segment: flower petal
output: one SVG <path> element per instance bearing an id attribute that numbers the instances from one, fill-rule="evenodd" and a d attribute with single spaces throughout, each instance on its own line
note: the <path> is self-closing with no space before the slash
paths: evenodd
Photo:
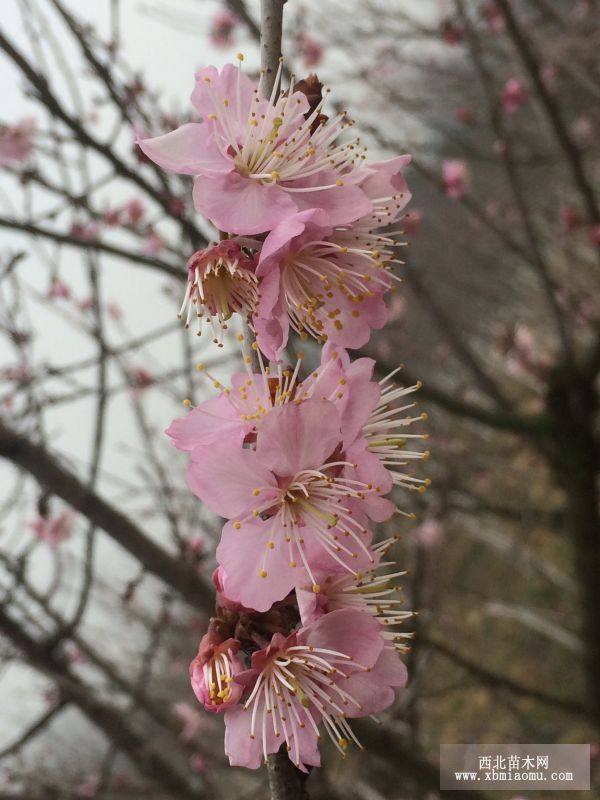
<path id="1" fill-rule="evenodd" d="M 229 519 L 249 512 L 271 494 L 276 496 L 276 482 L 270 470 L 266 468 L 255 452 L 239 448 L 227 443 L 222 445 L 200 446 L 193 450 L 187 472 L 188 487 L 215 513 Z M 259 498 L 252 493 L 258 488 L 262 492 Z"/>
<path id="2" fill-rule="evenodd" d="M 174 172 L 193 175 L 204 174 L 224 174 L 232 171 L 232 162 L 225 158 L 219 151 L 214 141 L 208 126 L 201 123 L 187 123 L 169 133 L 157 137 L 139 140 L 138 144 L 147 157 L 163 168 Z"/>
<path id="3" fill-rule="evenodd" d="M 333 453 L 341 441 L 341 434 L 339 414 L 333 403 L 326 400 L 314 400 L 310 399 L 298 405 L 294 403 L 275 408 L 267 415 L 260 427 L 257 439 L 256 451 L 262 462 L 273 470 L 279 476 L 293 476 L 303 469 L 314 469 L 322 466 Z"/>
<path id="4" fill-rule="evenodd" d="M 291 566 L 288 546 L 285 540 L 284 531 L 278 518 L 266 521 L 258 518 L 242 522 L 228 522 L 223 528 L 221 540 L 217 549 L 217 559 L 224 569 L 224 591 L 227 597 L 257 611 L 263 612 L 269 610 L 273 603 L 286 597 L 294 586 L 298 569 Z"/>
<path id="5" fill-rule="evenodd" d="M 258 181 L 247 178 L 235 172 L 226 175 L 197 177 L 194 185 L 193 196 L 195 208 L 211 220 L 215 226 L 221 230 L 236 234 L 251 235 L 270 230 L 281 221 L 296 211 L 296 206 L 283 190 L 275 184 L 263 184 Z"/>

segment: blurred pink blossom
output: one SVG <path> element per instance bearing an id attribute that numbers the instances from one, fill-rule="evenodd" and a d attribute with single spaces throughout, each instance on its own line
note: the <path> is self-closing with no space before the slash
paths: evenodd
<path id="1" fill-rule="evenodd" d="M 71 290 L 67 284 L 58 278 L 54 278 L 46 294 L 47 299 L 69 299 L 71 295 Z"/>
<path id="2" fill-rule="evenodd" d="M 500 33 L 504 28 L 504 19 L 500 10 L 495 2 L 486 2 L 482 7 L 481 12 L 487 23 L 493 32 Z"/>
<path id="3" fill-rule="evenodd" d="M 463 38 L 463 32 L 451 19 L 446 19 L 441 24 L 440 31 L 442 40 L 447 44 L 455 45 L 461 42 Z"/>
<path id="4" fill-rule="evenodd" d="M 563 206 L 560 210 L 560 216 L 563 224 L 564 232 L 568 234 L 573 232 L 581 223 L 581 219 L 577 211 L 572 206 Z"/>
<path id="5" fill-rule="evenodd" d="M 84 777 L 75 788 L 75 793 L 77 797 L 84 798 L 94 798 L 98 793 L 101 783 L 100 776 L 95 773 L 91 773 Z"/>
<path id="6" fill-rule="evenodd" d="M 476 120 L 476 116 L 473 107 L 469 106 L 460 106 L 455 111 L 455 118 L 463 124 L 468 125 L 473 125 Z"/>
<path id="7" fill-rule="evenodd" d="M 115 301 L 111 301 L 106 305 L 108 315 L 115 321 L 121 320 L 123 316 L 123 311 L 119 304 Z"/>
<path id="8" fill-rule="evenodd" d="M 133 367 L 128 370 L 128 374 L 131 382 L 136 390 L 146 389 L 155 383 L 155 378 L 153 374 L 143 367 Z"/>
<path id="9" fill-rule="evenodd" d="M 84 223 L 74 222 L 71 226 L 69 233 L 70 237 L 82 241 L 92 241 L 97 237 L 100 227 L 98 223 L 94 221 Z"/>
<path id="10" fill-rule="evenodd" d="M 206 722 L 201 713 L 185 702 L 180 702 L 172 705 L 171 710 L 182 725 L 182 729 L 179 735 L 183 742 L 190 742 L 201 729 L 206 726 Z"/>
<path id="11" fill-rule="evenodd" d="M 209 36 L 213 45 L 223 48 L 230 46 L 233 42 L 233 33 L 239 21 L 236 15 L 224 7 L 218 11 L 213 17 Z"/>
<path id="12" fill-rule="evenodd" d="M 457 159 L 448 159 L 443 161 L 443 178 L 445 191 L 447 196 L 453 199 L 460 199 L 467 193 L 468 185 L 468 169 L 465 161 Z"/>
<path id="13" fill-rule="evenodd" d="M 501 95 L 501 104 L 506 114 L 514 114 L 527 100 L 527 93 L 519 78 L 512 77 L 507 80 Z"/>
<path id="14" fill-rule="evenodd" d="M 591 241 L 596 247 L 600 247 L 600 223 L 592 226 L 591 231 Z"/>
<path id="15" fill-rule="evenodd" d="M 581 146 L 589 145 L 594 139 L 594 124 L 591 118 L 587 114 L 582 114 L 572 123 L 571 128 L 573 134 Z"/>
<path id="16" fill-rule="evenodd" d="M 427 548 L 432 547 L 440 540 L 443 532 L 442 527 L 438 520 L 430 518 L 423 521 L 418 527 L 413 530 L 413 535 L 416 541 L 419 545 Z"/>
<path id="17" fill-rule="evenodd" d="M 202 773 L 206 768 L 206 760 L 201 754 L 197 753 L 190 756 L 190 766 L 193 771 L 197 773 Z"/>
<path id="18" fill-rule="evenodd" d="M 24 162 L 29 156 L 33 149 L 33 138 L 36 126 L 35 120 L 31 118 L 25 118 L 13 125 L 0 125 L 0 167 L 15 165 Z"/>
<path id="19" fill-rule="evenodd" d="M 316 67 L 322 60 L 324 53 L 324 48 L 318 41 L 308 34 L 302 32 L 298 35 L 297 40 L 299 51 L 303 59 L 304 67 L 309 68 Z"/>
<path id="20" fill-rule="evenodd" d="M 74 518 L 74 514 L 70 510 L 66 509 L 54 516 L 48 517 L 41 516 L 28 524 L 33 531 L 38 539 L 46 542 L 52 549 L 56 549 L 63 541 L 67 540 L 71 537 Z"/>
<path id="21" fill-rule="evenodd" d="M 146 238 L 143 246 L 143 250 L 146 255 L 152 256 L 156 256 L 160 254 L 164 248 L 164 242 L 162 238 L 158 233 L 151 231 L 149 235 Z"/>
<path id="22" fill-rule="evenodd" d="M 125 206 L 124 210 L 131 225 L 136 226 L 141 222 L 146 212 L 144 204 L 138 198 L 132 198 Z"/>

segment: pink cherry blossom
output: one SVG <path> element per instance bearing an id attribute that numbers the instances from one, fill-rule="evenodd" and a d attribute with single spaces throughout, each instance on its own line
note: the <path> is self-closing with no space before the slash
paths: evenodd
<path id="1" fill-rule="evenodd" d="M 225 48 L 230 46 L 233 42 L 233 33 L 239 21 L 237 16 L 226 8 L 222 8 L 217 11 L 213 17 L 210 30 L 210 40 L 215 47 Z"/>
<path id="2" fill-rule="evenodd" d="M 387 310 L 382 297 L 391 288 L 392 278 L 389 266 L 393 258 L 394 240 L 384 234 L 378 234 L 374 229 L 393 223 L 410 199 L 410 194 L 401 172 L 411 159 L 407 155 L 373 165 L 365 170 L 359 186 L 373 202 L 373 209 L 351 227 L 330 227 L 323 212 L 314 208 L 291 216 L 273 229 L 267 237 L 261 251 L 257 273 L 260 279 L 260 300 L 253 322 L 259 346 L 268 358 L 276 361 L 287 343 L 290 327 L 302 336 L 309 334 L 321 341 L 330 341 L 342 347 L 358 348 L 367 343 L 372 329 L 380 329 L 387 321 Z"/>
<path id="3" fill-rule="evenodd" d="M 27 160 L 33 149 L 33 138 L 35 133 L 36 125 L 35 120 L 30 118 L 26 118 L 13 125 L 0 125 L 0 167 L 17 165 Z"/>
<path id="4" fill-rule="evenodd" d="M 52 549 L 56 549 L 62 542 L 68 540 L 72 534 L 74 515 L 68 508 L 53 516 L 47 517 L 41 516 L 29 523 L 29 527 L 33 530 L 37 538 L 47 543 Z"/>
<path id="5" fill-rule="evenodd" d="M 460 199 L 467 193 L 468 187 L 468 171 L 466 163 L 462 160 L 458 159 L 449 159 L 443 161 L 443 179 L 445 191 L 447 196 L 453 199 Z"/>
<path id="6" fill-rule="evenodd" d="M 188 703 L 183 702 L 173 703 L 171 708 L 172 712 L 182 724 L 182 729 L 180 735 L 182 741 L 187 742 L 191 741 L 205 726 L 204 717 L 195 709 L 191 707 Z"/>
<path id="7" fill-rule="evenodd" d="M 318 591 L 315 592 L 307 575 L 303 574 L 296 587 L 297 600 L 303 626 L 311 624 L 324 615 L 340 609 L 354 609 L 369 614 L 376 618 L 381 626 L 380 634 L 388 647 L 403 652 L 407 651 L 406 641 L 411 638 L 411 634 L 399 632 L 393 629 L 412 617 L 413 613 L 402 609 L 402 599 L 397 596 L 397 588 L 393 581 L 407 573 L 397 570 L 394 561 L 381 561 L 395 539 L 388 539 L 373 547 L 378 563 L 374 569 L 356 575 L 328 572 L 323 570 L 317 571 Z"/>
<path id="8" fill-rule="evenodd" d="M 242 687 L 233 680 L 244 668 L 243 662 L 236 654 L 240 643 L 233 639 L 224 640 L 212 627 L 208 631 L 202 638 L 197 655 L 190 665 L 190 678 L 193 691 L 206 710 L 215 713 L 220 713 L 238 703 L 242 694 Z"/>
<path id="9" fill-rule="evenodd" d="M 224 527 L 216 558 L 225 570 L 224 590 L 229 597 L 259 611 L 265 611 L 276 601 L 284 598 L 294 586 L 299 565 L 312 575 L 311 566 L 316 568 L 322 562 L 334 564 L 334 568 L 355 573 L 373 564 L 375 559 L 369 548 L 371 534 L 366 525 L 367 516 L 381 520 L 389 517 L 396 507 L 381 496 L 389 486 L 383 488 L 369 481 L 374 473 L 379 478 L 379 460 L 360 445 L 342 453 L 343 437 L 339 412 L 331 401 L 309 399 L 299 404 L 291 403 L 272 409 L 259 426 L 254 450 L 240 448 L 227 443 L 217 443 L 209 447 L 196 447 L 192 452 L 188 473 L 188 482 L 191 489 L 211 510 L 231 520 Z"/>
<path id="10" fill-rule="evenodd" d="M 302 209 L 318 207 L 326 212 L 327 223 L 331 225 L 348 224 L 367 214 L 373 208 L 370 200 L 356 183 L 357 164 L 361 155 L 357 139 L 340 143 L 338 134 L 351 123 L 343 113 L 325 121 L 321 118 L 322 100 L 311 112 L 305 94 L 291 90 L 276 97 L 281 75 L 280 68 L 271 99 L 261 99 L 260 86 L 255 86 L 238 66 L 227 65 L 219 72 L 212 66 L 196 72 L 196 85 L 192 95 L 192 103 L 203 118 L 202 123 L 188 123 L 165 135 L 138 141 L 139 145 L 146 155 L 165 169 L 196 176 L 193 195 L 195 207 L 222 231 L 246 235 L 263 233 Z"/>
<path id="11" fill-rule="evenodd" d="M 284 369 L 281 365 L 267 375 L 259 353 L 259 360 L 264 372 L 256 373 L 250 369 L 251 357 L 245 354 L 247 372 L 234 374 L 231 379 L 231 388 L 225 387 L 208 372 L 203 364 L 196 365 L 200 374 L 207 377 L 213 387 L 220 391 L 219 396 L 204 401 L 194 408 L 184 417 L 173 422 L 166 432 L 178 450 L 191 451 L 198 446 L 226 442 L 236 445 L 253 442 L 262 421 L 272 409 L 292 401 L 299 402 L 312 398 L 327 399 L 335 405 L 340 415 L 342 434 L 345 447 L 352 443 L 378 402 L 380 395 L 379 385 L 371 381 L 374 364 L 372 359 L 358 359 L 351 363 L 344 352 L 328 347 L 322 350 L 321 365 L 303 381 L 299 380 L 303 357 L 300 353 L 294 368 Z"/>
<path id="12" fill-rule="evenodd" d="M 77 785 L 75 788 L 75 795 L 80 798 L 95 798 L 100 790 L 101 784 L 100 776 L 96 773 L 91 773 L 83 778 Z"/>
<path id="13" fill-rule="evenodd" d="M 47 299 L 69 299 L 71 295 L 70 287 L 63 281 L 58 278 L 54 278 L 46 294 Z"/>
<path id="14" fill-rule="evenodd" d="M 501 104 L 506 114 L 514 114 L 527 100 L 527 93 L 519 78 L 511 77 L 506 83 L 502 92 L 501 99 Z"/>
<path id="15" fill-rule="evenodd" d="M 158 256 L 165 249 L 165 243 L 163 239 L 159 234 L 152 230 L 147 236 L 144 241 L 143 250 L 146 255 L 153 256 Z"/>
<path id="16" fill-rule="evenodd" d="M 301 31 L 297 38 L 298 48 L 304 64 L 305 68 L 312 68 L 318 66 L 323 59 L 324 49 L 322 45 L 313 37 Z"/>
<path id="17" fill-rule="evenodd" d="M 188 282 L 179 317 L 186 316 L 186 327 L 190 326 L 193 315 L 197 319 L 197 335 L 201 335 L 201 323 L 205 319 L 211 330 L 214 343 L 222 345 L 222 332 L 228 328 L 227 323 L 234 313 L 239 313 L 245 320 L 249 319 L 258 302 L 258 279 L 256 275 L 256 260 L 234 239 L 225 239 L 193 254 L 188 261 Z"/>
<path id="18" fill-rule="evenodd" d="M 201 773 L 205 771 L 207 764 L 206 758 L 199 753 L 194 753 L 190 758 L 190 767 L 193 771 L 197 773 Z"/>
<path id="19" fill-rule="evenodd" d="M 379 623 L 367 614 L 347 608 L 327 614 L 314 623 L 287 637 L 277 633 L 266 648 L 252 654 L 252 668 L 236 678 L 249 693 L 243 704 L 226 712 L 225 750 L 232 765 L 256 769 L 267 755 L 278 751 L 284 741 L 290 760 L 300 769 L 321 764 L 318 745 L 320 724 L 343 756 L 350 741 L 358 742 L 347 719 L 366 716 L 382 711 L 394 702 L 394 688 L 405 686 L 406 669 L 394 652 L 384 648 Z"/>
<path id="20" fill-rule="evenodd" d="M 413 536 L 416 542 L 421 546 L 425 548 L 429 548 L 435 546 L 439 541 L 443 533 L 442 527 L 438 520 L 431 518 L 423 521 L 418 527 L 413 530 Z"/>
<path id="21" fill-rule="evenodd" d="M 142 201 L 136 198 L 133 198 L 125 205 L 124 210 L 126 216 L 131 225 L 136 226 L 141 222 L 146 212 L 146 208 Z"/>

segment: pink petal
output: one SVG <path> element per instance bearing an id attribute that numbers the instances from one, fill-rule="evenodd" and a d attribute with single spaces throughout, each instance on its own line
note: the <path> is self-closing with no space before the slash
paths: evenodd
<path id="1" fill-rule="evenodd" d="M 279 476 L 292 476 L 303 469 L 320 467 L 331 456 L 341 440 L 340 420 L 339 415 L 334 405 L 327 400 L 310 400 L 299 404 L 289 404 L 272 409 L 261 425 L 257 439 L 256 451 L 263 463 L 268 466 Z"/>
<path id="2" fill-rule="evenodd" d="M 161 167 L 174 172 L 193 175 L 204 174 L 224 174 L 232 171 L 232 162 L 222 156 L 215 143 L 208 126 L 200 123 L 186 123 L 170 133 L 153 138 L 139 140 L 138 145 L 149 158 Z"/>
<path id="3" fill-rule="evenodd" d="M 273 603 L 286 597 L 294 586 L 298 568 L 290 567 L 290 555 L 283 528 L 278 522 L 258 518 L 240 523 L 229 522 L 223 528 L 221 540 L 217 549 L 217 559 L 225 571 L 223 588 L 227 597 L 247 607 L 263 612 L 268 610 Z M 242 527 L 236 528 L 236 524 Z"/>
<path id="4" fill-rule="evenodd" d="M 239 448 L 226 443 L 222 445 L 200 446 L 193 450 L 187 472 L 188 487 L 215 513 L 226 518 L 231 518 L 250 511 L 257 503 L 257 499 L 252 492 L 258 488 L 262 488 L 261 501 L 270 494 L 276 495 L 267 487 L 276 487 L 276 482 L 271 472 L 264 465 L 255 452 Z"/>
<path id="5" fill-rule="evenodd" d="M 240 415 L 225 396 L 221 395 L 204 402 L 192 410 L 184 417 L 174 420 L 165 432 L 171 439 L 174 446 L 183 451 L 191 451 L 197 446 L 210 444 L 226 441 L 234 445 L 241 445 L 249 427 L 240 419 Z"/>
<path id="6" fill-rule="evenodd" d="M 225 752 L 229 759 L 230 765 L 256 769 L 262 765 L 263 757 L 262 730 L 262 715 L 266 713 L 264 706 L 264 700 L 261 696 L 257 713 L 258 726 L 257 733 L 253 739 L 250 735 L 252 714 L 251 710 L 245 711 L 241 705 L 227 710 L 224 717 L 225 721 Z M 276 753 L 282 743 L 275 736 L 272 725 L 269 718 L 266 729 L 267 753 Z"/>
<path id="7" fill-rule="evenodd" d="M 253 95 L 253 83 L 245 73 L 239 71 L 237 67 L 231 64 L 226 64 L 219 73 L 213 65 L 200 70 L 195 75 L 195 86 L 191 96 L 191 102 L 203 118 L 220 111 L 222 107 L 223 100 L 227 99 L 230 104 L 230 112 L 227 119 L 232 120 L 231 107 L 235 107 L 234 132 L 240 136 L 246 127 Z M 237 88 L 239 78 L 239 95 Z M 209 85 L 205 79 L 211 80 Z"/>
<path id="8" fill-rule="evenodd" d="M 258 234 L 270 230 L 281 221 L 296 211 L 296 206 L 284 191 L 275 184 L 264 185 L 259 182 L 233 172 L 227 175 L 197 177 L 194 183 L 193 197 L 195 208 L 211 220 L 216 227 L 227 232 L 248 235 Z"/>
<path id="9" fill-rule="evenodd" d="M 395 195 L 402 194 L 402 208 L 411 200 L 411 194 L 401 171 L 411 162 L 411 155 L 403 155 L 380 162 L 370 164 L 365 170 L 371 174 L 360 184 L 361 189 L 373 200 L 386 198 Z"/>
<path id="10" fill-rule="evenodd" d="M 379 713 L 392 705 L 395 700 L 396 695 L 393 687 L 405 687 L 407 679 L 407 669 L 395 651 L 389 648 L 384 648 L 373 668 L 368 672 L 355 672 L 346 679 L 341 681 L 340 687 L 347 692 L 361 704 L 362 709 L 358 710 L 353 704 L 347 713 L 349 717 L 362 717 Z"/>
<path id="11" fill-rule="evenodd" d="M 285 219 L 272 229 L 265 241 L 261 250 L 258 267 L 256 273 L 259 277 L 267 272 L 267 268 L 272 266 L 272 262 L 279 262 L 297 247 L 297 243 L 292 243 L 295 238 L 302 235 L 306 230 L 315 228 L 319 231 L 315 238 L 321 239 L 332 232 L 327 223 L 326 215 L 319 209 L 311 208 Z"/>
<path id="12" fill-rule="evenodd" d="M 372 211 L 372 202 L 359 187 L 346 182 L 343 186 L 333 186 L 332 188 L 305 192 L 291 192 L 290 195 L 296 205 L 298 211 L 313 209 L 319 209 L 324 212 L 326 224 L 331 226 L 344 225 L 353 222 Z M 306 180 L 293 182 L 293 187 L 302 186 L 307 187 L 334 184 L 339 177 L 336 173 L 318 173 Z"/>
<path id="13" fill-rule="evenodd" d="M 321 617 L 316 623 L 301 630 L 298 635 L 299 640 L 310 646 L 332 650 L 342 653 L 348 656 L 358 664 L 367 669 L 373 667 L 377 661 L 384 646 L 384 641 L 381 635 L 381 625 L 373 616 L 361 611 L 350 609 L 341 609 L 329 613 Z"/>

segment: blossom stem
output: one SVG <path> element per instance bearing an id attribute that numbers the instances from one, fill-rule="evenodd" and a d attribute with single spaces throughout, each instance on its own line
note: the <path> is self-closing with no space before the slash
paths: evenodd
<path id="1" fill-rule="evenodd" d="M 271 800 L 308 800 L 309 796 L 306 791 L 305 784 L 307 776 L 295 767 L 292 763 L 284 746 L 278 753 L 272 754 L 267 757 L 267 769 Z"/>
<path id="2" fill-rule="evenodd" d="M 283 18 L 283 6 L 286 0 L 261 0 L 261 30 L 260 43 L 261 65 L 261 92 L 264 98 L 269 98 L 273 90 L 280 63 L 281 55 L 282 24 Z"/>

